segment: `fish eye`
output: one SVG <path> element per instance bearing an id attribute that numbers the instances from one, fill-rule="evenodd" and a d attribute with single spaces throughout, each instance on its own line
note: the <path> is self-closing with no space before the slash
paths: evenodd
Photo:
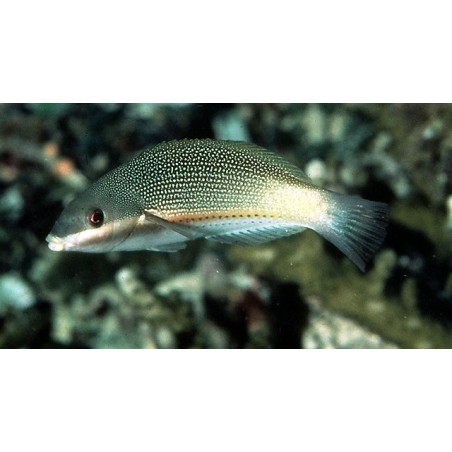
<path id="1" fill-rule="evenodd" d="M 100 209 L 94 209 L 91 213 L 88 218 L 90 225 L 94 227 L 99 227 L 103 224 L 104 220 L 104 214 L 102 210 Z"/>

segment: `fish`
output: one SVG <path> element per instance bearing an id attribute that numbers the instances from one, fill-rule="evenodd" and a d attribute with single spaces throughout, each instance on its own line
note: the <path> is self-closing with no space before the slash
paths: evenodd
<path id="1" fill-rule="evenodd" d="M 388 220 L 388 206 L 384 203 L 338 193 L 316 186 L 300 168 L 278 154 L 252 143 L 207 139 L 183 139 L 165 142 L 145 150 L 126 163 L 110 171 L 95 182 L 66 206 L 46 239 L 51 250 L 58 251 L 104 252 L 145 250 L 167 252 L 175 252 L 184 248 L 189 241 L 202 238 L 229 244 L 244 245 L 257 245 L 312 229 L 337 247 L 362 271 L 380 247 L 385 237 Z"/>

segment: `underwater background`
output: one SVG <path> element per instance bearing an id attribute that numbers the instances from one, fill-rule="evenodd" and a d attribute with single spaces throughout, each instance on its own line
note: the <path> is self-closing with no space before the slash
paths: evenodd
<path id="1" fill-rule="evenodd" d="M 378 348 L 450 348 L 452 344 L 452 106 L 447 104 L 8 104 L 2 104 L 0 110 L 0 347 L 6 348 Z M 349 260 L 312 230 L 255 247 L 242 247 L 197 240 L 178 253 L 132 252 L 96 254 L 50 252 L 44 240 L 66 203 L 104 173 L 133 157 L 138 152 L 167 139 L 208 138 L 250 141 L 284 156 L 305 170 L 318 186 L 390 204 L 390 219 L 387 238 L 363 274 Z"/>

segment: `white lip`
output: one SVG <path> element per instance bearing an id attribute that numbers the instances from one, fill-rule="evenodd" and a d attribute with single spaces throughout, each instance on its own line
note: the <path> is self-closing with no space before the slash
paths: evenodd
<path id="1" fill-rule="evenodd" d="M 46 241 L 48 242 L 48 247 L 53 251 L 62 251 L 68 248 L 70 244 L 64 242 L 64 240 L 52 234 L 50 234 L 46 237 Z"/>
<path id="2" fill-rule="evenodd" d="M 53 251 L 71 251 L 90 252 L 94 253 L 110 251 L 123 242 L 127 240 L 134 230 L 137 222 L 137 218 L 132 217 L 123 220 L 111 222 L 99 228 L 93 229 L 88 229 L 78 232 L 66 235 L 62 237 L 50 232 L 46 238 L 49 248 Z"/>

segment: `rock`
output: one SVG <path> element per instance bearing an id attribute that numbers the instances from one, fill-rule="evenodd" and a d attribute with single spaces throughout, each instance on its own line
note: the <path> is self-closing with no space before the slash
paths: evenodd
<path id="1" fill-rule="evenodd" d="M 9 308 L 21 310 L 28 308 L 35 304 L 36 300 L 36 297 L 30 285 L 19 275 L 11 272 L 0 276 L 0 313 L 5 311 Z"/>
<path id="2" fill-rule="evenodd" d="M 310 310 L 309 324 L 303 334 L 302 343 L 305 348 L 384 348 L 398 348 L 395 344 L 385 340 L 385 339 L 363 327 L 358 323 L 339 314 L 320 306 L 319 301 L 312 297 L 307 299 Z"/>

